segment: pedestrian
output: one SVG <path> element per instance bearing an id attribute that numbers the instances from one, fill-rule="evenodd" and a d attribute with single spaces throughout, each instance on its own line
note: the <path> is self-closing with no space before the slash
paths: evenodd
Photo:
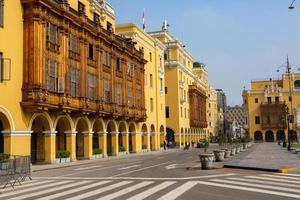
<path id="1" fill-rule="evenodd" d="M 164 148 L 165 152 L 166 150 L 166 144 L 167 144 L 165 139 L 163 144 Z"/>

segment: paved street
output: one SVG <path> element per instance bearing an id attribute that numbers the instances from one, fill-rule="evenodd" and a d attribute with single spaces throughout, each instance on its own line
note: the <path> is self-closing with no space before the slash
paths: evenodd
<path id="1" fill-rule="evenodd" d="M 135 156 L 105 161 L 100 161 L 83 165 L 64 168 L 47 170 L 33 173 L 33 181 L 28 181 L 20 186 L 16 186 L 14 191 L 10 188 L 3 190 L 0 199 L 41 199 L 45 200 L 56 199 L 129 199 L 133 200 L 150 199 L 159 199 L 163 200 L 180 199 L 205 199 L 209 200 L 220 199 L 228 200 L 249 199 L 289 199 L 300 198 L 300 176 L 296 174 L 280 174 L 246 170 L 228 169 L 218 169 L 206 171 L 198 170 L 186 170 L 186 167 L 199 165 L 198 159 L 199 149 L 194 149 L 189 151 L 180 150 L 149 155 Z"/>

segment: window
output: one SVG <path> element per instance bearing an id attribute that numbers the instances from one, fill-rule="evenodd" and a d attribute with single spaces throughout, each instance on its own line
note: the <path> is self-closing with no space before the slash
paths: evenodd
<path id="1" fill-rule="evenodd" d="M 260 117 L 259 116 L 255 116 L 255 124 L 260 124 Z"/>
<path id="2" fill-rule="evenodd" d="M 258 103 L 258 98 L 255 98 L 255 103 Z"/>
<path id="3" fill-rule="evenodd" d="M 79 95 L 79 70 L 73 67 L 71 67 L 70 70 L 70 78 L 69 76 L 70 84 L 70 92 L 72 97 L 78 97 Z"/>
<path id="4" fill-rule="evenodd" d="M 111 100 L 110 84 L 110 81 L 108 80 L 104 80 L 104 101 L 106 102 L 110 102 Z"/>
<path id="5" fill-rule="evenodd" d="M 98 14 L 96 13 L 94 13 L 94 22 L 96 23 L 100 23 L 100 18 Z"/>
<path id="6" fill-rule="evenodd" d="M 116 71 L 121 72 L 122 71 L 121 68 L 121 62 L 120 58 L 117 58 L 116 61 Z"/>
<path id="7" fill-rule="evenodd" d="M 128 106 L 131 106 L 132 104 L 132 88 L 130 87 L 128 87 L 127 92 L 128 102 Z"/>
<path id="8" fill-rule="evenodd" d="M 160 56 L 159 67 L 162 68 L 162 58 Z"/>
<path id="9" fill-rule="evenodd" d="M 168 60 L 168 54 L 166 53 L 164 53 L 164 59 L 165 61 Z"/>
<path id="10" fill-rule="evenodd" d="M 141 99 L 142 101 L 142 91 L 139 87 L 136 91 L 136 101 L 138 106 L 141 106 L 142 104 Z"/>
<path id="11" fill-rule="evenodd" d="M 85 5 L 83 3 L 79 2 L 78 3 L 78 11 L 80 14 L 84 14 L 85 12 Z"/>
<path id="12" fill-rule="evenodd" d="M 75 35 L 71 34 L 70 33 L 69 44 L 69 50 L 76 53 L 79 53 L 79 41 L 77 37 Z"/>
<path id="13" fill-rule="evenodd" d="M 4 53 L 0 52 L 0 82 L 3 82 L 4 78 L 4 63 L 3 54 Z"/>
<path id="14" fill-rule="evenodd" d="M 152 53 L 150 51 L 149 56 L 150 62 L 152 62 Z"/>
<path id="15" fill-rule="evenodd" d="M 272 102 L 272 98 L 271 97 L 267 97 L 267 100 L 269 104 Z"/>
<path id="16" fill-rule="evenodd" d="M 163 80 L 164 79 L 160 78 L 160 91 L 163 92 Z"/>
<path id="17" fill-rule="evenodd" d="M 107 30 L 113 32 L 112 24 L 109 22 L 107 22 Z"/>
<path id="18" fill-rule="evenodd" d="M 271 118 L 269 114 L 267 117 L 267 124 L 270 124 L 271 122 Z"/>
<path id="19" fill-rule="evenodd" d="M 296 89 L 300 89 L 300 80 L 296 80 L 294 83 L 295 90 Z M 1 22 L 0 21 L 0 23 L 1 23 Z"/>
<path id="20" fill-rule="evenodd" d="M 167 105 L 165 109 L 166 113 L 166 118 L 169 118 L 170 116 L 170 111 L 168 106 Z"/>
<path id="21" fill-rule="evenodd" d="M 153 76 L 154 75 L 150 74 L 150 87 L 153 87 Z"/>
<path id="22" fill-rule="evenodd" d="M 154 111 L 153 98 L 150 98 L 150 111 L 153 112 Z"/>
<path id="23" fill-rule="evenodd" d="M 46 27 L 47 25 L 46 38 L 47 42 L 51 42 L 50 43 L 58 45 L 59 43 L 59 38 L 58 27 L 55 25 L 51 23 L 47 22 L 47 23 Z"/>
<path id="24" fill-rule="evenodd" d="M 88 96 L 89 98 L 94 100 L 95 98 L 96 100 L 96 75 L 90 74 L 88 74 Z"/>
<path id="25" fill-rule="evenodd" d="M 168 89 L 169 88 L 165 87 L 165 94 L 168 94 Z"/>
<path id="26" fill-rule="evenodd" d="M 0 27 L 3 27 L 4 25 L 4 0 L 0 0 Z"/>
<path id="27" fill-rule="evenodd" d="M 58 92 L 58 63 L 56 61 L 48 59 L 46 62 L 45 71 L 46 89 L 53 92 Z"/>
<path id="28" fill-rule="evenodd" d="M 180 107 L 180 111 L 181 115 L 180 113 L 181 117 L 183 117 L 183 111 L 182 107 Z"/>
<path id="29" fill-rule="evenodd" d="M 122 105 L 122 84 L 120 83 L 116 83 L 116 89 L 115 96 L 115 100 L 117 104 Z"/>
<path id="30" fill-rule="evenodd" d="M 186 119 L 186 107 L 184 110 L 184 115 Z"/>
<path id="31" fill-rule="evenodd" d="M 133 77 L 134 75 L 134 64 L 132 64 L 128 63 L 127 66 L 127 75 Z"/>
<path id="32" fill-rule="evenodd" d="M 92 60 L 96 60 L 96 49 L 94 45 L 90 43 L 88 45 L 88 58 Z"/>
<path id="33" fill-rule="evenodd" d="M 279 103 L 280 101 L 279 97 L 277 95 L 275 98 L 275 103 Z"/>
<path id="34" fill-rule="evenodd" d="M 109 67 L 110 67 L 110 54 L 106 52 L 103 52 L 103 64 Z"/>

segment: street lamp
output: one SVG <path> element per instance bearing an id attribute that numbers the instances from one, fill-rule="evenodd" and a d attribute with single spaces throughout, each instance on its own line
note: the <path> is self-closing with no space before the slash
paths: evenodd
<path id="1" fill-rule="evenodd" d="M 289 7 L 288 8 L 288 9 L 292 10 L 296 7 L 294 7 L 294 2 L 297 0 L 293 0 Z"/>

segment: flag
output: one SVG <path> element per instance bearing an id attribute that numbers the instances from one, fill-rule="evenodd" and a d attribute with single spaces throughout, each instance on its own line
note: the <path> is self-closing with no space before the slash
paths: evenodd
<path id="1" fill-rule="evenodd" d="M 143 9 L 142 17 L 142 21 L 143 25 L 142 25 L 144 32 L 146 28 L 146 24 L 145 13 L 145 9 Z"/>

